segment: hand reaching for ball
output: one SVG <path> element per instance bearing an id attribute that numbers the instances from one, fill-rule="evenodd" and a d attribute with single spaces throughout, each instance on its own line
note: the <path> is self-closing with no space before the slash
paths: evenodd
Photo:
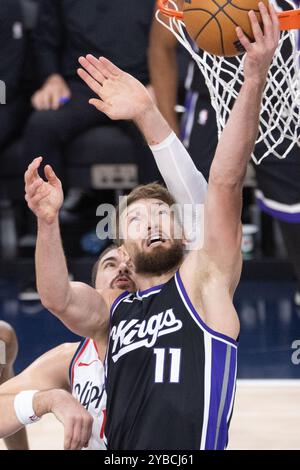
<path id="1" fill-rule="evenodd" d="M 251 80 L 260 83 L 265 81 L 268 73 L 269 68 L 278 45 L 280 35 L 279 20 L 274 8 L 270 3 L 269 7 L 269 11 L 261 1 L 259 7 L 263 23 L 263 31 L 253 10 L 249 12 L 249 16 L 255 40 L 256 41 L 251 43 L 239 26 L 236 30 L 239 40 L 246 51 L 246 55 L 244 65 L 244 76 L 245 80 Z"/>

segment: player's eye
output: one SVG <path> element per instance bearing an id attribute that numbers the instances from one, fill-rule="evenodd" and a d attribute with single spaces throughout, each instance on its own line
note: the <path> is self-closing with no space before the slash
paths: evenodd
<path id="1" fill-rule="evenodd" d="M 109 267 L 115 267 L 115 263 L 111 262 L 107 262 L 109 263 L 106 263 L 104 267 L 105 269 Z"/>

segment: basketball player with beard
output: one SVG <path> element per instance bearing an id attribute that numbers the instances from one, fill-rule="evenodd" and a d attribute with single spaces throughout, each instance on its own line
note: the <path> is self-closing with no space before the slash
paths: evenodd
<path id="1" fill-rule="evenodd" d="M 267 74 L 279 37 L 278 19 L 272 6 L 269 11 L 260 3 L 264 27 L 262 31 L 252 11 L 250 15 L 255 41 L 252 45 L 239 28 L 237 34 L 247 53 L 244 65 L 244 83 L 220 140 L 212 166 L 204 211 L 204 243 L 188 253 L 184 260 L 185 238 L 176 239 L 181 224 L 172 210 L 174 200 L 166 190 L 155 184 L 137 188 L 128 196 L 126 208 L 122 206 L 118 224 L 124 254 L 135 263 L 135 280 L 138 290 L 135 294 L 117 292 L 109 289 L 98 292 L 78 284 L 75 290 L 70 288 L 58 229 L 58 211 L 62 201 L 60 183 L 50 166 L 45 167 L 47 183 L 39 181 L 38 170 L 41 160 L 37 159 L 30 166 L 26 176 L 28 204 L 38 216 L 38 232 L 36 262 L 38 288 L 45 305 L 73 331 L 85 336 L 102 338 L 110 317 L 110 336 L 107 357 L 107 416 L 106 433 L 109 449 L 225 449 L 228 438 L 228 428 L 234 400 L 237 342 L 239 322 L 232 300 L 241 272 L 241 193 L 247 165 L 257 136 L 260 105 Z M 123 72 L 106 59 L 88 56 L 80 59 L 79 75 L 101 98 L 89 102 L 113 119 L 131 119 L 137 124 L 149 145 L 157 149 L 169 145 L 174 138 L 169 127 L 160 114 L 144 87 L 131 76 Z"/>
<path id="2" fill-rule="evenodd" d="M 123 293 L 112 305 L 110 337 L 107 358 L 107 416 L 106 433 L 109 449 L 135 450 L 140 449 L 225 449 L 228 439 L 228 429 L 234 398 L 236 371 L 237 338 L 239 334 L 239 322 L 232 300 L 241 272 L 241 205 L 243 181 L 257 134 L 261 100 L 268 70 L 279 40 L 279 25 L 274 9 L 270 6 L 270 12 L 260 3 L 264 27 L 262 31 L 253 12 L 249 14 L 256 43 L 250 44 L 241 30 L 237 29 L 238 38 L 247 52 L 244 65 L 244 83 L 218 145 L 211 169 L 204 215 L 204 244 L 193 250 L 184 258 L 184 239 L 175 240 L 178 222 L 171 210 L 174 201 L 168 192 L 154 184 L 137 188 L 128 196 L 126 208 L 121 207 L 118 226 L 124 249 L 135 265 L 135 280 L 139 290 L 134 294 Z M 140 84 L 105 59 L 80 58 L 79 76 L 99 95 L 100 100 L 92 99 L 90 103 L 113 119 L 134 119 L 150 146 L 163 145 L 170 137 L 170 129 Z"/>
<path id="3" fill-rule="evenodd" d="M 104 389 L 104 377 L 103 360 L 106 352 L 107 340 L 100 343 L 90 338 L 86 338 L 80 343 L 63 344 L 46 353 L 23 372 L 0 389 L 0 415 L 3 408 L 6 412 L 6 419 L 0 421 L 0 436 L 6 436 L 26 423 L 26 417 L 16 415 L 15 400 L 19 401 L 18 395 L 21 394 L 32 414 L 41 416 L 45 413 L 51 412 L 64 424 L 65 432 L 64 448 L 74 450 L 79 449 L 83 446 L 88 449 L 101 450 L 106 449 L 103 438 L 106 413 L 106 393 Z M 201 173 L 196 170 L 187 152 L 179 142 L 172 139 L 171 145 L 151 149 L 162 176 L 170 190 L 178 202 L 182 205 L 189 203 L 203 204 L 207 189 L 207 184 Z M 101 255 L 93 267 L 92 276 L 92 287 L 99 290 L 105 288 L 135 291 L 134 274 L 131 261 L 126 260 L 116 245 L 111 245 Z M 88 420 L 88 416 L 78 405 L 77 400 L 89 413 L 93 419 L 93 424 L 88 444 L 84 440 L 87 433 L 75 436 L 78 420 Z M 183 221 L 188 232 L 191 228 L 193 214 L 188 214 Z M 71 289 L 88 289 L 90 295 L 90 287 L 71 283 Z M 34 195 L 27 184 L 27 199 L 30 204 L 33 200 Z M 193 185 L 197 186 L 197 192 L 192 193 L 187 189 Z M 60 199 L 51 197 L 51 203 Z M 30 179 L 30 171 L 25 179 Z M 33 393 L 27 390 L 33 388 Z"/>
<path id="4" fill-rule="evenodd" d="M 0 436 L 4 437 L 21 427 L 25 423 L 20 421 L 23 416 L 17 416 L 14 404 L 17 396 L 30 388 L 39 392 L 23 395 L 27 403 L 31 401 L 32 413 L 41 415 L 51 412 L 63 423 L 65 430 L 64 448 L 72 450 L 80 449 L 85 445 L 87 449 L 102 450 L 106 448 L 103 439 L 106 414 L 106 393 L 104 389 L 104 377 L 103 360 L 106 353 L 107 341 L 97 344 L 92 338 L 87 338 L 78 343 L 63 344 L 48 352 L 38 359 L 23 372 L 0 388 L 0 416 L 1 409 L 5 410 L 5 419 L 0 420 Z M 201 173 L 195 170 L 190 158 L 184 148 L 179 147 L 175 141 L 171 147 L 152 150 L 159 169 L 169 188 L 175 196 L 183 205 L 190 201 L 190 193 L 185 189 L 197 181 L 198 191 L 193 197 L 193 203 L 203 203 L 207 189 L 207 185 Z M 134 276 L 130 260 L 126 260 L 116 245 L 112 244 L 99 257 L 92 270 L 92 287 L 99 290 L 105 288 L 135 291 Z M 78 419 L 88 420 L 87 414 L 82 414 L 82 408 L 77 405 L 76 400 L 89 412 L 93 419 L 93 424 L 88 444 L 84 443 L 84 434 L 80 436 L 74 434 Z M 170 172 L 176 180 L 176 186 L 170 176 Z M 166 166 L 166 151 L 169 158 Z M 192 221 L 187 221 L 187 229 Z M 39 393 L 34 401 L 35 393 Z M 174 155 L 175 149 L 179 155 Z M 70 420 L 73 415 L 76 419 Z"/>
<path id="5" fill-rule="evenodd" d="M 6 437 L 17 431 L 26 437 L 25 431 L 21 429 L 25 423 L 26 406 L 22 411 L 22 399 L 29 395 L 29 390 L 39 390 L 34 395 L 33 405 L 34 409 L 27 418 L 32 421 L 32 415 L 38 415 L 40 419 L 46 413 L 53 413 L 64 426 L 65 437 L 64 442 L 64 449 L 77 450 L 85 446 L 90 450 L 106 450 L 103 438 L 106 413 L 106 393 L 104 387 L 104 372 L 103 363 L 106 351 L 106 344 L 98 344 L 90 338 L 86 338 L 79 343 L 70 343 L 61 345 L 46 353 L 17 376 L 10 379 L 0 387 L 0 438 L 4 438 L 11 449 L 29 448 L 18 444 L 16 436 Z M 105 287 L 127 289 L 134 292 L 135 287 L 130 268 L 119 251 L 117 246 L 112 245 L 103 252 L 94 266 L 92 274 L 92 286 L 97 289 Z M 0 333 L 2 327 L 0 321 Z"/>

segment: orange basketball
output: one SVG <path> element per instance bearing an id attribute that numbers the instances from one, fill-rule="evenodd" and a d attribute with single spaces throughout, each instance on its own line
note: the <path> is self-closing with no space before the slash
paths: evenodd
<path id="1" fill-rule="evenodd" d="M 261 25 L 261 18 L 258 6 L 259 0 L 185 0 L 183 9 L 184 13 L 184 21 L 189 35 L 197 44 L 200 48 L 212 54 L 220 56 L 233 56 L 241 54 L 245 51 L 236 34 L 236 27 L 240 26 L 251 41 L 254 41 L 250 20 L 248 14 L 249 10 L 254 10 Z M 269 0 L 262 0 L 267 7 Z"/>

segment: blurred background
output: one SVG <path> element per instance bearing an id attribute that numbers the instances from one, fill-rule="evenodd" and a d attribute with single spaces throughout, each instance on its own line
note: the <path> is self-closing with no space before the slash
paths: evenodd
<path id="1" fill-rule="evenodd" d="M 100 220 L 95 213 L 100 203 L 117 203 L 119 197 L 138 185 L 160 179 L 152 154 L 132 123 L 113 122 L 90 107 L 87 100 L 93 95 L 76 76 L 77 60 L 80 55 L 91 53 L 105 56 L 136 77 L 155 94 L 159 107 L 176 132 L 181 136 L 198 168 L 207 176 L 217 142 L 216 124 L 207 89 L 199 71 L 191 64 L 189 56 L 161 26 L 153 22 L 155 4 L 154 0 L 116 0 L 109 2 L 98 0 L 0 0 L 0 79 L 5 83 L 5 94 L 1 91 L 0 121 L 0 318 L 15 327 L 19 342 L 19 352 L 14 368 L 18 373 L 45 351 L 61 343 L 77 339 L 41 306 L 35 284 L 34 257 L 36 230 L 35 219 L 26 206 L 23 179 L 24 171 L 33 158 L 43 155 L 46 163 L 51 163 L 64 184 L 65 200 L 60 216 L 62 236 L 71 278 L 89 283 L 92 265 L 109 242 L 98 240 L 95 227 Z M 250 164 L 244 190 L 243 231 L 243 247 L 244 265 L 241 284 L 236 294 L 235 301 L 241 322 L 241 328 L 238 378 L 246 380 L 300 380 L 300 355 L 295 354 L 300 345 L 300 165 L 300 149 L 296 145 L 285 162 L 270 157 L 258 168 Z M 284 2 L 277 2 L 279 7 L 285 8 Z"/>

